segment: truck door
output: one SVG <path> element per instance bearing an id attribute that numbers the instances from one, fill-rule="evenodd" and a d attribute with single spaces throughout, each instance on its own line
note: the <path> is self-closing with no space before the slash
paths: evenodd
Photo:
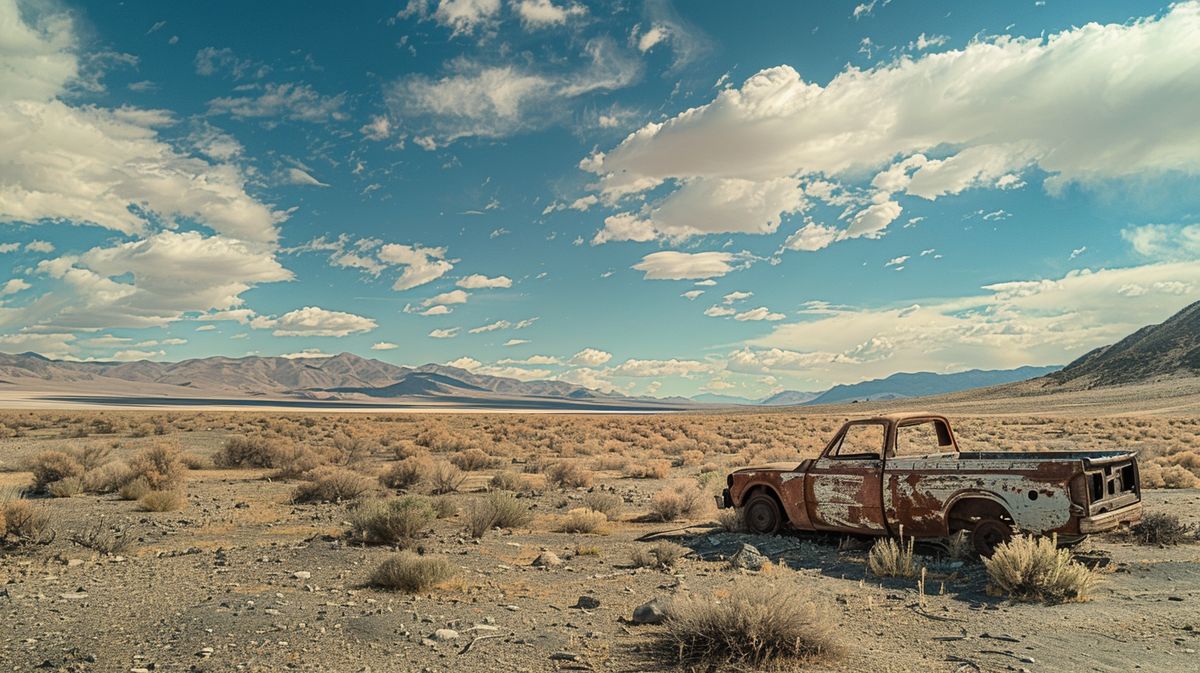
<path id="1" fill-rule="evenodd" d="M 919 419 L 898 424 L 891 452 L 887 457 L 883 482 L 884 511 L 891 533 L 919 537 L 934 537 L 946 534 L 947 526 L 943 514 L 947 500 L 962 489 L 965 481 L 958 473 L 957 447 L 947 422 L 940 419 Z"/>
<path id="2" fill-rule="evenodd" d="M 858 533 L 886 533 L 882 505 L 882 473 L 887 424 L 882 422 L 863 421 L 848 424 L 822 455 L 811 466 L 805 476 L 807 501 L 814 529 Z"/>

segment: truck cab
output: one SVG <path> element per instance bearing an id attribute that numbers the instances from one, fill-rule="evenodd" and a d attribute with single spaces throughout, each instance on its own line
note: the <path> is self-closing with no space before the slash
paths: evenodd
<path id="1" fill-rule="evenodd" d="M 1141 518 L 1141 501 L 1136 456 L 1129 452 L 961 452 L 949 420 L 940 414 L 919 412 L 886 415 L 847 421 L 816 458 L 797 462 L 746 467 L 730 474 L 719 504 L 740 508 L 750 531 L 767 534 L 786 528 L 862 535 L 945 538 L 965 530 L 980 553 L 986 555 L 1018 531 L 1057 535 L 1066 544 Z"/>

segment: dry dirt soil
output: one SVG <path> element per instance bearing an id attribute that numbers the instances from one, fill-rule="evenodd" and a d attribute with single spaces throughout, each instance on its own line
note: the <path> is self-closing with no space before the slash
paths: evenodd
<path id="1" fill-rule="evenodd" d="M 880 579 L 867 572 L 862 541 L 798 535 L 759 538 L 720 530 L 713 510 L 697 510 L 674 522 L 647 521 L 656 492 L 684 482 L 712 494 L 728 469 L 754 459 L 813 455 L 843 416 L 739 415 L 604 417 L 446 416 L 413 418 L 245 413 L 23 412 L 0 416 L 0 487 L 13 499 L 33 480 L 27 468 L 43 451 L 106 447 L 119 466 L 147 447 L 166 444 L 187 456 L 186 505 L 178 511 L 148 512 L 114 494 L 28 498 L 50 515 L 55 538 L 46 544 L 9 544 L 0 553 L 0 671 L 622 671 L 671 670 L 671 660 L 653 646 L 662 626 L 632 624 L 633 609 L 651 599 L 689 594 L 720 600 L 741 580 L 804 586 L 824 607 L 842 651 L 838 657 L 802 664 L 813 671 L 1200 671 L 1200 545 L 1143 546 L 1121 535 L 1090 539 L 1074 551 L 1079 559 L 1098 568 L 1105 579 L 1088 603 L 1024 604 L 989 594 L 983 566 L 941 557 L 936 549 L 917 549 L 928 574 L 923 595 L 913 579 Z M 356 544 L 347 534 L 353 502 L 294 504 L 291 497 L 304 478 L 281 479 L 269 468 L 215 468 L 213 461 L 230 438 L 252 438 L 312 450 L 323 459 L 374 478 L 404 455 L 464 462 L 467 450 L 478 449 L 492 458 L 487 467 L 469 470 L 459 491 L 442 496 L 460 509 L 408 546 L 449 560 L 458 574 L 433 589 L 412 595 L 368 587 L 370 574 L 396 548 Z M 1024 416 L 956 418 L 967 442 L 1009 449 L 1135 448 L 1191 474 L 1200 423 L 1200 418 L 1168 416 L 1104 418 Z M 472 538 L 466 531 L 466 510 L 500 470 L 519 472 L 529 487 L 519 495 L 535 515 L 529 524 Z M 597 490 L 619 495 L 625 504 L 599 534 L 555 533 L 566 512 Z M 630 560 L 647 535 L 663 532 L 689 552 L 673 569 L 635 568 Z M 1175 513 L 1190 524 L 1200 524 L 1200 489 L 1146 490 L 1147 511 Z M 118 555 L 103 555 L 70 542 L 71 535 L 98 527 L 124 531 L 132 544 Z M 751 543 L 774 562 L 764 571 L 734 570 L 726 559 L 744 543 Z M 591 486 L 557 486 L 546 475 L 564 461 L 587 471 Z M 562 564 L 536 568 L 533 560 L 549 550 Z M 381 486 L 375 496 L 396 497 Z"/>

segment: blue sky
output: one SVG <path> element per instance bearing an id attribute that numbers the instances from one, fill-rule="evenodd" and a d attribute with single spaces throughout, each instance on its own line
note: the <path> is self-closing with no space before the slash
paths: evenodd
<path id="1" fill-rule="evenodd" d="M 316 355 L 349 351 L 401 364 L 452 363 L 483 373 L 564 380 L 636 394 L 718 393 L 759 397 L 784 388 L 813 390 L 897 372 L 1060 364 L 1176 311 L 1200 296 L 1200 124 L 1200 5 L 1193 3 L 944 2 L 764 3 L 749 13 L 718 2 L 573 3 L 562 0 L 457 0 L 305 6 L 285 13 L 270 3 L 57 3 L 0 1 L 0 264 L 0 349 L 82 359 L 179 359 L 212 355 Z"/>

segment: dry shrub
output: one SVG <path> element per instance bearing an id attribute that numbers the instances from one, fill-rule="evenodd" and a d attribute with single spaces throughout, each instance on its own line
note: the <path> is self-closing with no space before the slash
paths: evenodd
<path id="1" fill-rule="evenodd" d="M 144 478 L 152 490 L 160 491 L 179 490 L 182 486 L 186 477 L 186 466 L 182 463 L 178 449 L 167 444 L 158 443 L 145 449 L 136 455 L 129 464 L 129 480 Z"/>
<path id="2" fill-rule="evenodd" d="M 431 466 L 428 475 L 428 479 L 431 491 L 435 494 L 444 494 L 458 491 L 467 478 L 460 468 L 446 461 L 438 461 Z"/>
<path id="3" fill-rule="evenodd" d="M 83 467 L 85 471 L 94 470 L 108 463 L 111 455 L 111 450 L 108 446 L 100 445 L 89 445 L 72 450 L 71 454 Z"/>
<path id="4" fill-rule="evenodd" d="M 633 552 L 631 558 L 632 564 L 636 567 L 647 567 L 663 569 L 673 569 L 688 550 L 680 545 L 666 541 L 661 541 L 649 546 L 638 546 Z"/>
<path id="5" fill-rule="evenodd" d="M 111 462 L 86 472 L 83 476 L 83 488 L 87 493 L 105 494 L 115 492 L 129 480 L 129 470 L 126 464 L 118 462 Z"/>
<path id="6" fill-rule="evenodd" d="M 1196 531 L 1193 526 L 1188 525 L 1181 521 L 1179 517 L 1173 514 L 1161 512 L 1155 512 L 1146 515 L 1142 521 L 1132 527 L 1131 532 L 1135 540 L 1142 544 L 1149 545 L 1175 545 L 1196 540 Z"/>
<path id="7" fill-rule="evenodd" d="M 565 533 L 590 533 L 605 534 L 608 519 L 603 513 L 585 508 L 575 508 L 567 511 L 560 520 L 556 530 Z"/>
<path id="8" fill-rule="evenodd" d="M 51 496 L 57 498 L 67 498 L 82 494 L 84 491 L 84 483 L 82 477 L 74 476 L 62 479 L 52 482 L 46 486 L 45 492 Z"/>
<path id="9" fill-rule="evenodd" d="M 147 480 L 143 477 L 137 477 L 127 481 L 119 488 L 118 493 L 119 497 L 123 500 L 131 501 L 140 499 L 153 490 Z"/>
<path id="10" fill-rule="evenodd" d="M 7 541 L 22 545 L 47 544 L 54 540 L 54 532 L 51 527 L 51 516 L 48 510 L 43 507 L 34 505 L 24 500 L 14 500 L 3 504 L 3 517 L 4 526 L 0 534 L 0 541 Z"/>
<path id="11" fill-rule="evenodd" d="M 42 452 L 33 461 L 29 469 L 33 473 L 34 481 L 32 488 L 34 492 L 45 493 L 49 485 L 64 479 L 82 477 L 85 468 L 74 456 L 62 451 L 51 450 Z"/>
<path id="12" fill-rule="evenodd" d="M 446 519 L 457 515 L 459 510 L 457 504 L 448 497 L 442 496 L 431 499 L 431 505 L 437 519 Z"/>
<path id="13" fill-rule="evenodd" d="M 148 512 L 164 512 L 181 510 L 186 504 L 186 498 L 182 492 L 174 490 L 151 490 L 138 500 L 140 510 Z"/>
<path id="14" fill-rule="evenodd" d="M 350 514 L 353 538 L 369 544 L 396 544 L 415 539 L 427 530 L 436 515 L 426 498 L 407 496 L 389 500 L 373 499 L 362 502 Z"/>
<path id="15" fill-rule="evenodd" d="M 496 490 L 509 491 L 526 491 L 531 490 L 529 482 L 520 475 L 511 471 L 507 470 L 495 473 L 489 482 L 489 488 Z"/>
<path id="16" fill-rule="evenodd" d="M 610 521 L 614 521 L 619 518 L 624 508 L 624 499 L 615 494 L 596 491 L 585 495 L 583 499 L 583 504 L 585 508 L 601 513 Z"/>
<path id="17" fill-rule="evenodd" d="M 532 520 L 533 515 L 528 506 L 520 499 L 509 493 L 503 492 L 493 492 L 472 501 L 467 509 L 467 528 L 472 537 L 479 538 L 494 528 L 514 528 L 526 525 Z"/>
<path id="18" fill-rule="evenodd" d="M 209 469 L 213 466 L 211 461 L 204 456 L 193 453 L 185 453 L 180 456 L 180 460 L 188 470 L 202 470 Z"/>
<path id="19" fill-rule="evenodd" d="M 132 546 L 133 541 L 128 524 L 111 526 L 102 520 L 90 525 L 81 531 L 73 532 L 69 537 L 69 541 L 81 547 L 92 550 L 105 555 L 117 555 L 129 550 Z"/>
<path id="20" fill-rule="evenodd" d="M 214 457 L 214 462 L 217 466 L 227 468 L 249 467 L 264 468 L 277 468 L 277 447 L 267 438 L 259 436 L 235 436 L 227 439 L 222 448 Z"/>
<path id="21" fill-rule="evenodd" d="M 899 543 L 891 538 L 880 538 L 872 546 L 869 552 L 867 562 L 868 569 L 875 575 L 879 577 L 897 577 L 910 578 L 916 576 L 918 570 L 914 561 L 914 541 L 911 537 L 906 543 L 902 538 Z"/>
<path id="22" fill-rule="evenodd" d="M 328 464 L 328 460 L 326 456 L 304 446 L 289 443 L 280 445 L 277 447 L 274 463 L 275 470 L 271 473 L 271 478 L 278 480 L 301 479 L 316 469 Z"/>
<path id="23" fill-rule="evenodd" d="M 309 476 L 309 481 L 298 485 L 293 492 L 292 501 L 296 503 L 337 502 L 356 499 L 370 492 L 374 486 L 372 480 L 357 472 L 343 468 L 327 466 L 314 470 Z"/>
<path id="24" fill-rule="evenodd" d="M 432 466 L 428 459 L 421 457 L 409 457 L 392 464 L 379 478 L 381 484 L 387 488 L 399 490 L 410 490 L 416 488 L 426 477 Z"/>
<path id="25" fill-rule="evenodd" d="M 622 470 L 622 475 L 628 478 L 647 479 L 666 479 L 669 475 L 671 466 L 669 461 L 665 460 L 651 460 L 640 462 L 629 462 Z"/>
<path id="26" fill-rule="evenodd" d="M 836 654 L 839 648 L 834 638 L 836 622 L 828 617 L 826 609 L 816 603 L 807 591 L 789 583 L 773 585 L 758 581 L 738 582 L 725 596 L 692 596 L 674 599 L 667 612 L 666 627 L 659 639 L 662 654 L 693 670 L 712 670 L 725 668 L 748 669 L 778 667 Z"/>
<path id="27" fill-rule="evenodd" d="M 717 515 L 717 521 L 722 530 L 732 533 L 741 533 L 746 532 L 746 528 L 743 511 L 737 508 L 726 508 L 720 510 Z"/>
<path id="28" fill-rule="evenodd" d="M 682 519 L 692 519 L 701 517 L 709 511 L 713 505 L 711 498 L 701 491 L 692 480 L 679 480 L 656 493 L 653 497 L 651 503 L 651 515 L 655 520 L 666 522 Z"/>
<path id="29" fill-rule="evenodd" d="M 450 456 L 450 461 L 455 465 L 461 469 L 468 472 L 473 471 L 479 471 L 493 466 L 496 461 L 494 458 L 478 448 L 471 448 L 463 451 L 456 452 Z"/>
<path id="30" fill-rule="evenodd" d="M 593 481 L 594 476 L 592 472 L 576 462 L 568 461 L 562 461 L 550 465 L 546 471 L 546 476 L 549 482 L 561 488 L 573 488 L 590 487 Z"/>
<path id="31" fill-rule="evenodd" d="M 1156 462 L 1149 462 L 1140 466 L 1140 477 L 1143 488 L 1169 488 L 1173 489 L 1190 488 L 1200 486 L 1200 479 L 1191 471 L 1180 465 L 1162 465 Z"/>
<path id="32" fill-rule="evenodd" d="M 1069 551 L 1057 548 L 1057 538 L 1018 536 L 1006 543 L 998 545 L 993 555 L 983 560 L 990 581 L 989 590 L 1007 595 L 1019 601 L 1053 603 L 1086 601 L 1091 590 L 1100 582 L 1099 574 L 1072 560 Z"/>
<path id="33" fill-rule="evenodd" d="M 404 551 L 384 561 L 371 575 L 370 584 L 383 589 L 413 593 L 425 591 L 453 577 L 457 572 L 454 566 L 444 558 L 438 557 L 420 556 L 411 552 Z"/>

